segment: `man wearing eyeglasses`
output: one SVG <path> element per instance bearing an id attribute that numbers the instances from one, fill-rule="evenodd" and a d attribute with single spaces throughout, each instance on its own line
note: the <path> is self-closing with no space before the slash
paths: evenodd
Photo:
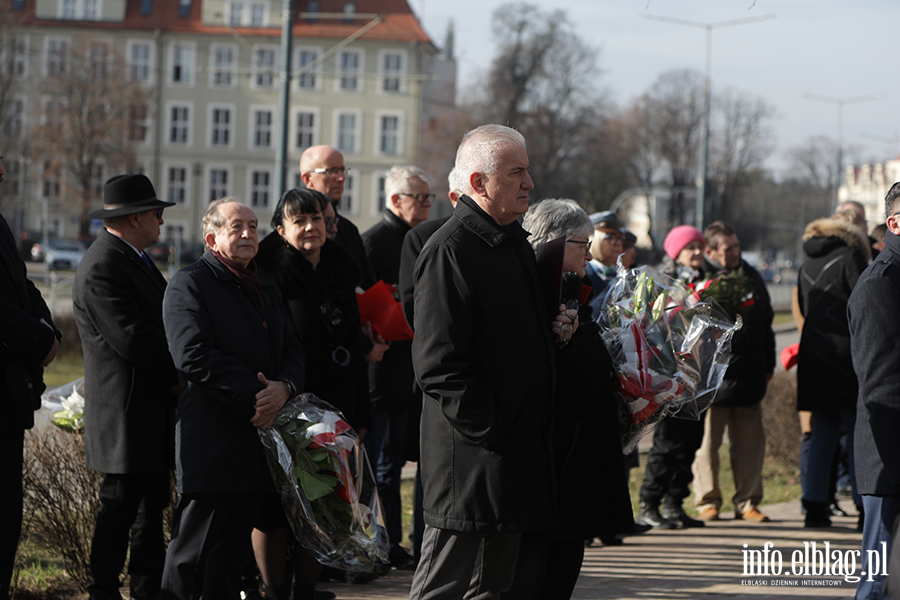
<path id="1" fill-rule="evenodd" d="M 391 544 L 389 562 L 394 568 L 409 569 L 413 567 L 413 559 L 400 545 L 402 535 L 401 520 L 400 479 L 404 461 L 402 457 L 408 405 L 414 389 L 411 349 L 411 341 L 392 341 L 382 361 L 368 365 L 373 426 L 367 434 L 365 441 L 370 460 L 376 465 L 376 478 L 381 499 L 384 506 L 387 528 Z M 367 257 L 376 277 L 393 287 L 395 296 L 399 301 L 398 285 L 403 242 L 407 232 L 428 219 L 429 211 L 435 196 L 431 192 L 432 178 L 416 166 L 393 166 L 385 181 L 386 205 L 382 220 L 362 234 Z"/>
<path id="2" fill-rule="evenodd" d="M 105 474 L 99 493 L 100 501 L 91 551 L 91 581 L 88 587 L 90 599 L 119 599 L 120 578 L 130 538 L 130 586 L 132 599 L 157 598 L 165 559 L 161 516 L 170 498 L 170 472 L 174 464 L 174 418 L 178 389 L 177 374 L 167 346 L 161 310 L 166 281 L 144 251 L 159 240 L 163 209 L 175 204 L 158 199 L 150 180 L 143 175 L 119 175 L 108 180 L 104 187 L 104 208 L 90 214 L 91 219 L 103 219 L 104 227 L 77 268 L 72 295 L 75 317 L 83 347 L 85 370 L 85 446 L 87 467 Z"/>
<path id="3" fill-rule="evenodd" d="M 343 196 L 346 179 L 350 169 L 345 166 L 343 154 L 338 150 L 326 145 L 311 146 L 301 154 L 300 163 L 301 180 L 306 187 L 323 193 L 330 198 L 334 207 L 337 231 L 332 239 L 330 231 L 328 236 L 350 253 L 360 267 L 361 275 L 359 286 L 366 290 L 377 281 L 368 262 L 358 228 L 351 221 L 337 213 L 337 206 Z"/>

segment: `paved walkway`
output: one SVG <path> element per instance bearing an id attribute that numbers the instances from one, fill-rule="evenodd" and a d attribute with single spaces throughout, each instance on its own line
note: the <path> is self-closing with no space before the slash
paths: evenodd
<path id="1" fill-rule="evenodd" d="M 848 551 L 859 551 L 860 534 L 855 531 L 856 517 L 837 517 L 833 528 L 814 530 L 804 529 L 798 501 L 761 507 L 773 522 L 760 524 L 724 519 L 704 528 L 654 532 L 627 538 L 625 545 L 618 547 L 595 546 L 586 549 L 585 561 L 573 598 L 577 600 L 627 599 L 640 600 L 675 600 L 701 598 L 712 600 L 721 598 L 762 600 L 787 597 L 852 598 L 856 585 L 838 577 L 801 573 L 805 563 L 812 569 L 812 564 L 800 559 L 797 566 L 801 574 L 792 575 L 792 555 L 816 544 L 816 550 L 821 550 L 827 541 L 831 555 L 840 550 L 842 559 L 849 557 Z M 406 571 L 394 571 L 387 576 L 365 585 L 337 584 L 320 584 L 321 589 L 333 590 L 340 599 L 365 599 L 406 600 L 413 573 Z M 762 551 L 766 542 L 771 542 L 769 556 L 780 552 L 782 559 L 781 576 L 772 576 L 773 560 L 769 561 L 768 576 L 744 569 L 744 543 L 751 550 Z M 858 577 L 861 567 L 857 557 L 851 570 Z M 834 555 L 828 562 L 833 565 Z"/>

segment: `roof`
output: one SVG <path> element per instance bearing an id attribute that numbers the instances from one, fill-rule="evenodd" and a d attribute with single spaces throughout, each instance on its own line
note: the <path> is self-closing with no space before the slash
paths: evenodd
<path id="1" fill-rule="evenodd" d="M 123 21 L 110 22 L 49 19 L 39 19 L 35 17 L 36 0 L 18 0 L 24 4 L 21 13 L 24 25 L 67 28 L 71 29 L 151 31 L 159 30 L 164 33 L 229 34 L 229 29 L 225 26 L 204 24 L 202 20 L 202 0 L 193 0 L 186 16 L 179 16 L 180 0 L 126 0 L 126 9 Z M 416 17 L 406 0 L 357 0 L 356 5 L 356 14 L 384 14 L 384 20 L 363 35 L 360 40 L 433 44 Z M 357 31 L 369 22 L 369 18 L 344 19 L 300 18 L 301 14 L 309 8 L 309 0 L 296 0 L 297 16 L 293 36 L 303 38 L 343 39 Z M 280 26 L 271 26 L 263 28 L 237 27 L 237 31 L 244 35 L 280 37 L 281 31 Z M 320 0 L 318 13 L 342 13 L 345 2 L 341 0 Z M 142 4 L 152 5 L 149 14 L 141 14 Z M 1 4 L 12 4 L 12 0 L 0 0 Z M 273 6 L 272 15 L 279 13 Z"/>

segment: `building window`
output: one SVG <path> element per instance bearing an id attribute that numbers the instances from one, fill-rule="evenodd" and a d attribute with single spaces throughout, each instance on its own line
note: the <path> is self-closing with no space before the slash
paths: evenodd
<path id="1" fill-rule="evenodd" d="M 270 148 L 272 144 L 272 129 L 274 113 L 271 109 L 257 109 L 252 111 L 252 146 L 255 148 Z"/>
<path id="2" fill-rule="evenodd" d="M 208 200 L 210 203 L 216 200 L 230 195 L 230 176 L 229 169 L 225 168 L 210 168 L 209 173 L 209 185 Z"/>
<path id="3" fill-rule="evenodd" d="M 240 26 L 243 12 L 243 4 L 239 2 L 234 2 L 230 4 L 229 15 L 229 23 L 233 26 Z"/>
<path id="4" fill-rule="evenodd" d="M 266 88 L 273 88 L 275 76 L 277 71 L 277 48 L 273 46 L 256 46 L 254 49 L 254 82 L 257 87 Z"/>
<path id="5" fill-rule="evenodd" d="M 190 138 L 190 107 L 186 105 L 171 105 L 169 109 L 169 117 L 170 119 L 168 140 L 170 144 L 189 144 Z"/>
<path id="6" fill-rule="evenodd" d="M 215 87 L 233 87 L 235 80 L 234 73 L 237 51 L 236 47 L 232 46 L 224 46 L 213 44 L 211 55 L 211 63 L 212 76 L 210 84 Z"/>
<path id="7" fill-rule="evenodd" d="M 60 76 L 66 72 L 67 68 L 66 58 L 68 53 L 68 41 L 59 39 L 47 39 L 46 65 L 47 77 L 55 77 Z"/>
<path id="8" fill-rule="evenodd" d="M 400 117 L 395 115 L 384 115 L 380 117 L 379 148 L 379 152 L 383 154 L 395 155 L 400 154 Z"/>
<path id="9" fill-rule="evenodd" d="M 22 165 L 20 160 L 6 158 L 4 166 L 7 174 L 4 176 L 3 191 L 0 193 L 5 194 L 11 197 L 18 197 L 21 192 L 21 184 Z"/>
<path id="10" fill-rule="evenodd" d="M 100 0 L 59 0 L 58 5 L 58 18 L 65 20 L 98 20 L 101 13 L 100 4 Z"/>
<path id="11" fill-rule="evenodd" d="M 50 130 L 57 130 L 65 125 L 66 117 L 66 111 L 68 104 L 66 98 L 56 97 L 50 97 L 43 100 L 44 104 L 42 114 L 41 123 L 47 125 Z"/>
<path id="12" fill-rule="evenodd" d="M 108 67 L 110 50 L 109 45 L 105 42 L 92 42 L 89 51 L 89 67 L 92 77 L 95 81 L 105 78 L 108 72 Z"/>
<path id="13" fill-rule="evenodd" d="M 0 48 L 0 73 L 12 76 L 18 78 L 23 78 L 27 76 L 28 58 L 28 36 L 10 36 L 2 40 L 2 48 Z"/>
<path id="14" fill-rule="evenodd" d="M 234 27 L 242 26 L 247 27 L 263 27 L 268 26 L 269 2 L 233 2 L 226 4 L 229 24 Z"/>
<path id="15" fill-rule="evenodd" d="M 148 43 L 140 43 L 136 42 L 131 44 L 129 54 L 130 66 L 130 77 L 132 81 L 148 82 L 151 80 L 152 62 L 151 45 Z"/>
<path id="16" fill-rule="evenodd" d="M 210 146 L 230 146 L 232 142 L 232 109 L 223 107 L 210 107 Z"/>
<path id="17" fill-rule="evenodd" d="M 86 20 L 96 20 L 98 15 L 98 11 L 97 0 L 83 0 L 83 18 Z"/>
<path id="18" fill-rule="evenodd" d="M 174 166 L 168 168 L 167 177 L 167 201 L 182 205 L 186 203 L 187 183 L 188 169 L 184 166 Z"/>
<path id="19" fill-rule="evenodd" d="M 318 65 L 301 74 L 297 77 L 298 85 L 301 89 L 317 89 L 318 85 L 318 78 L 317 74 L 320 69 L 320 65 Z M 310 64 L 317 59 L 319 55 L 319 51 L 315 49 L 298 49 L 298 69 L 302 69 Z"/>
<path id="20" fill-rule="evenodd" d="M 358 115 L 354 113 L 338 113 L 337 118 L 337 148 L 342 151 L 349 152 L 358 152 Z"/>
<path id="21" fill-rule="evenodd" d="M 271 174 L 269 171 L 257 170 L 251 170 L 251 177 L 250 204 L 255 207 L 268 207 L 271 190 Z"/>
<path id="22" fill-rule="evenodd" d="M 25 100 L 21 97 L 13 97 L 9 102 L 6 108 L 6 112 L 3 127 L 3 133 L 5 138 L 18 138 L 23 134 L 25 121 Z"/>
<path id="23" fill-rule="evenodd" d="M 377 213 L 380 213 L 385 210 L 386 206 L 386 201 L 385 186 L 387 175 L 380 175 L 377 179 L 377 188 L 376 192 L 377 198 Z"/>
<path id="24" fill-rule="evenodd" d="M 75 19 L 76 15 L 77 5 L 76 0 L 62 0 L 61 19 Z"/>
<path id="25" fill-rule="evenodd" d="M 178 243 L 179 241 L 183 243 L 184 239 L 184 232 L 185 226 L 182 224 L 167 224 L 164 226 L 163 239 L 167 244 L 173 245 Z"/>
<path id="26" fill-rule="evenodd" d="M 141 0 L 140 7 L 140 14 L 143 16 L 148 16 L 152 14 L 153 4 L 153 0 Z"/>
<path id="27" fill-rule="evenodd" d="M 262 27 L 267 25 L 267 21 L 268 5 L 263 3 L 251 3 L 250 26 L 253 27 Z"/>
<path id="28" fill-rule="evenodd" d="M 295 140 L 297 149 L 304 149 L 315 145 L 315 137 L 316 113 L 302 111 L 296 113 L 296 136 Z"/>
<path id="29" fill-rule="evenodd" d="M 149 125 L 149 107 L 145 104 L 133 104 L 129 106 L 128 119 L 128 128 L 129 134 L 128 139 L 133 142 L 141 143 L 147 141 L 147 133 Z"/>
<path id="30" fill-rule="evenodd" d="M 43 165 L 42 184 L 42 197 L 47 198 L 59 198 L 61 193 L 61 170 L 59 165 L 51 161 L 45 161 Z"/>
<path id="31" fill-rule="evenodd" d="M 339 56 L 339 79 L 338 77 L 339 88 L 344 91 L 362 91 L 361 77 L 363 65 L 362 64 L 362 53 L 359 51 L 342 51 Z"/>
<path id="32" fill-rule="evenodd" d="M 354 199 L 355 181 L 355 176 L 348 174 L 345 179 L 344 192 L 337 206 L 339 212 L 345 214 L 356 214 Z"/>
<path id="33" fill-rule="evenodd" d="M 172 61 L 171 82 L 175 84 L 193 85 L 194 70 L 195 50 L 194 46 L 181 43 L 177 43 L 172 46 Z"/>
<path id="34" fill-rule="evenodd" d="M 192 0 L 179 0 L 178 17 L 186 17 L 190 16 L 191 11 L 192 7 Z"/>
<path id="35" fill-rule="evenodd" d="M 386 52 L 382 54 L 382 90 L 388 92 L 402 92 L 402 79 L 405 69 L 405 56 L 401 53 Z"/>

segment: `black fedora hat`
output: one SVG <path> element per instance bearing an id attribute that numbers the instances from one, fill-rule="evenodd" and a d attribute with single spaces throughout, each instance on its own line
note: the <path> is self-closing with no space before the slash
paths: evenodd
<path id="1" fill-rule="evenodd" d="M 104 219 L 173 206 L 175 202 L 168 202 L 158 199 L 153 185 L 145 175 L 140 174 L 117 175 L 106 181 L 104 188 L 104 208 L 90 213 L 89 218 L 94 219 Z"/>

